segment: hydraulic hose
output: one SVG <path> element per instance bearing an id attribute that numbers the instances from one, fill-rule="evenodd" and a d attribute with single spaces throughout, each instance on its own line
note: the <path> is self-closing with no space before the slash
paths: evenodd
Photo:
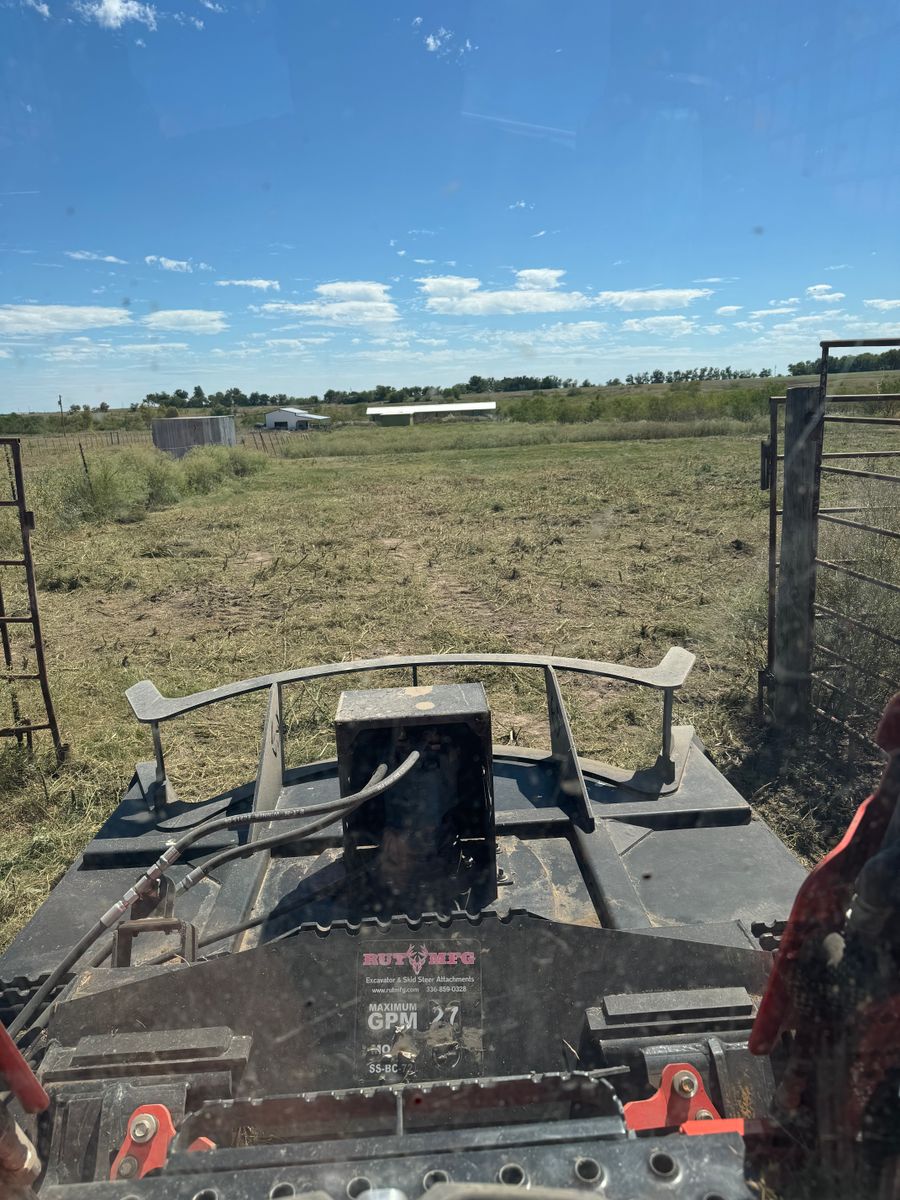
<path id="1" fill-rule="evenodd" d="M 114 927 L 140 897 L 148 892 L 155 882 L 194 842 L 211 833 L 259 823 L 298 819 L 310 815 L 311 810 L 323 811 L 321 805 L 267 811 L 260 811 L 216 817 L 189 831 L 170 846 L 121 899 L 111 906 L 68 952 L 22 1009 L 9 1027 L 10 1036 L 16 1037 L 25 1029 L 46 998 L 94 943 L 108 930 Z M 361 791 L 328 804 L 336 806 L 331 811 L 348 811 L 387 790 L 411 771 L 421 757 L 419 751 L 412 751 L 392 773 L 371 780 Z M 321 820 L 328 824 L 335 818 L 328 816 L 290 834 L 291 840 L 321 828 Z M 263 839 L 253 844 L 263 849 L 263 842 L 271 839 Z"/>
<path id="2" fill-rule="evenodd" d="M 198 949 L 204 949 L 209 946 L 260 926 L 274 918 L 279 919 L 283 916 L 306 907 L 325 896 L 332 895 L 346 884 L 346 879 L 325 884 L 298 898 L 290 904 L 282 905 L 273 913 L 267 913 L 248 919 L 205 936 L 198 940 Z M 178 956 L 179 951 L 174 948 L 142 962 L 142 966 L 158 965 Z"/>
<path id="3" fill-rule="evenodd" d="M 279 844 L 283 841 L 302 837 L 332 823 L 336 817 L 343 816 L 374 795 L 380 794 L 372 788 L 384 779 L 387 769 L 386 764 L 380 764 L 362 790 L 357 794 L 317 804 L 284 810 L 285 816 L 298 815 L 312 816 L 321 813 L 331 814 L 326 821 L 312 823 L 281 837 L 273 844 Z M 189 873 L 190 881 L 185 878 L 176 885 L 176 895 L 188 890 L 203 878 L 213 866 L 220 865 L 220 861 L 228 861 L 233 857 L 239 857 L 256 849 L 266 849 L 273 843 L 273 839 L 261 839 L 243 846 L 233 847 L 223 853 L 224 857 L 214 856 Z M 111 953 L 112 945 L 111 941 L 90 962 L 91 967 L 100 966 Z M 199 836 L 210 831 L 213 819 L 192 831 Z M 279 814 L 268 819 L 284 819 Z"/>

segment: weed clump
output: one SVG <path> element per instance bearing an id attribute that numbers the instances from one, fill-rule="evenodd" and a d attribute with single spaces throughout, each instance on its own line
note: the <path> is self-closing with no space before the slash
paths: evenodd
<path id="1" fill-rule="evenodd" d="M 72 525 L 87 522 L 136 519 L 146 511 L 146 489 L 144 479 L 137 473 L 129 470 L 109 457 L 96 462 L 86 470 L 79 464 L 65 469 L 60 476 L 60 495 L 64 523 Z"/>
<path id="2" fill-rule="evenodd" d="M 141 520 L 149 511 L 167 508 L 187 496 L 208 494 L 230 480 L 247 478 L 265 464 L 264 457 L 239 447 L 209 446 L 193 450 L 180 461 L 175 461 L 163 452 L 149 449 L 133 449 L 88 460 L 87 468 L 80 462 L 66 466 L 56 473 L 57 509 L 62 525 L 71 526 L 83 523 L 123 522 Z"/>

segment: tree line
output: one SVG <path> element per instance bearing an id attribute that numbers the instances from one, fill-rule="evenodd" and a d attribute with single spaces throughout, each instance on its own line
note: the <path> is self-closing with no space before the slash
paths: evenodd
<path id="1" fill-rule="evenodd" d="M 492 393 L 556 391 L 598 386 L 639 386 L 649 384 L 676 384 L 712 380 L 735 380 L 770 377 L 772 372 L 765 368 L 757 372 L 745 369 L 706 366 L 665 371 L 659 370 L 626 375 L 624 381 L 614 376 L 603 385 L 587 379 L 565 378 L 554 375 L 536 376 L 521 375 L 500 377 L 473 375 L 467 381 L 448 386 L 410 385 L 397 388 L 382 383 L 370 389 L 327 389 L 323 395 L 293 396 L 255 391 L 247 393 L 236 387 L 207 394 L 198 384 L 190 394 L 186 389 L 148 393 L 140 403 L 132 405 L 133 412 L 142 405 L 163 409 L 203 409 L 226 412 L 235 407 L 306 407 L 320 404 L 385 404 L 460 398 L 465 395 Z"/>
<path id="2" fill-rule="evenodd" d="M 866 352 L 835 357 L 829 357 L 828 364 L 829 374 L 891 370 L 900 370 L 900 348 L 893 348 L 880 353 Z M 792 376 L 817 374 L 821 371 L 822 359 L 799 361 L 788 365 L 788 371 Z"/>

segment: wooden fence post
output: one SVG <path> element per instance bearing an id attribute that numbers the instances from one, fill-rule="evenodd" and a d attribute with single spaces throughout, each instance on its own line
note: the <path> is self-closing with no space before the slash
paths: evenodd
<path id="1" fill-rule="evenodd" d="M 793 387 L 786 391 L 781 548 L 775 619 L 775 655 L 773 671 L 775 685 L 774 714 L 779 730 L 809 724 L 812 713 L 812 683 L 819 493 L 819 473 L 822 452 L 824 407 L 818 387 Z"/>

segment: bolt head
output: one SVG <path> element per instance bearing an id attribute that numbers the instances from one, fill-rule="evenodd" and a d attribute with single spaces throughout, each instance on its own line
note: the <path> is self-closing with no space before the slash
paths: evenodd
<path id="1" fill-rule="evenodd" d="M 696 1077 L 691 1071 L 683 1070 L 676 1073 L 673 1079 L 673 1087 L 676 1092 L 682 1096 L 687 1097 L 692 1097 L 697 1093 L 699 1085 Z"/>
<path id="2" fill-rule="evenodd" d="M 144 1113 L 140 1115 L 133 1120 L 130 1129 L 130 1135 L 133 1141 L 140 1143 L 146 1142 L 152 1139 L 158 1128 L 158 1123 L 155 1117 L 151 1114 Z"/>
<path id="3" fill-rule="evenodd" d="M 698 1109 L 694 1115 L 694 1120 L 714 1120 L 714 1114 L 707 1109 Z"/>
<path id="4" fill-rule="evenodd" d="M 132 1179 L 137 1173 L 139 1165 L 136 1158 L 130 1155 L 123 1158 L 118 1166 L 116 1177 L 119 1179 Z"/>

